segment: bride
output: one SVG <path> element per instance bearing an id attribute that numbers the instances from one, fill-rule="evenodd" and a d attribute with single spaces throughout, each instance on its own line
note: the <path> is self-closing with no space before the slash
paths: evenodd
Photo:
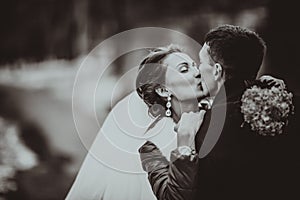
<path id="1" fill-rule="evenodd" d="M 201 97 L 201 81 L 199 71 L 195 62 L 185 53 L 174 45 L 169 45 L 171 46 L 154 49 L 141 63 L 136 81 L 137 89 L 117 104 L 109 114 L 104 123 L 82 165 L 74 183 L 65 199 L 112 199 L 149 200 L 156 199 L 147 180 L 147 175 L 143 170 L 140 161 L 138 150 L 145 142 L 146 140 L 150 140 L 160 147 L 167 158 L 176 145 L 176 136 L 174 130 L 175 123 L 180 119 L 181 113 L 192 111 L 198 111 L 198 104 L 197 97 Z M 172 104 L 172 115 L 170 115 L 170 104 Z"/>
<path id="2" fill-rule="evenodd" d="M 66 199 L 80 199 L 95 200 L 102 199 L 106 200 L 123 199 L 143 199 L 147 200 L 156 199 L 153 194 L 150 186 L 147 181 L 147 176 L 142 170 L 137 150 L 143 143 L 147 139 L 142 137 L 146 129 L 145 127 L 146 123 L 151 123 L 151 118 L 146 115 L 147 111 L 146 107 L 135 91 L 132 93 L 119 102 L 108 115 L 100 131 L 97 136 L 84 161 L 73 185 Z M 171 143 L 174 137 L 165 134 L 165 137 L 169 137 Z"/>
<path id="3" fill-rule="evenodd" d="M 206 99 L 199 102 L 202 97 L 202 92 L 205 82 L 202 81 L 197 65 L 189 56 L 176 46 L 170 45 L 171 46 L 157 48 L 152 51 L 140 64 L 136 82 L 136 90 L 119 102 L 109 114 L 89 151 L 73 184 L 66 198 L 68 200 L 100 200 L 117 200 L 121 199 L 136 200 L 155 200 L 156 198 L 147 179 L 147 175 L 142 168 L 139 155 L 138 150 L 147 140 L 153 142 L 162 152 L 169 159 L 170 152 L 177 147 L 177 140 L 174 128 L 180 119 L 182 114 L 188 112 L 199 112 L 199 107 L 204 101 L 206 106 L 210 106 L 213 99 Z M 268 79 L 264 76 L 264 80 Z"/>

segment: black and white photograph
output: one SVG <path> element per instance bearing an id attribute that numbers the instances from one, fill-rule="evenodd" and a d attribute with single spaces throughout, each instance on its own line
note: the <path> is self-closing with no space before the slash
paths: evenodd
<path id="1" fill-rule="evenodd" d="M 300 199 L 300 123 L 299 118 L 300 96 L 300 61 L 299 57 L 300 36 L 297 2 L 292 0 L 281 1 L 271 0 L 190 0 L 184 1 L 156 0 L 3 0 L 0 9 L 0 191 L 0 200 L 210 200 L 231 199 L 235 200 Z"/>

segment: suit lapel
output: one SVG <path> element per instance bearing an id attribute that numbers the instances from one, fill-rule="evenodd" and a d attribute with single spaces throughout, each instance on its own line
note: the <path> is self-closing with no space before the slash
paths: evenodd
<path id="1" fill-rule="evenodd" d="M 202 158 L 209 154 L 214 147 L 218 141 L 222 133 L 226 118 L 227 108 L 227 104 L 233 101 L 239 100 L 241 95 L 244 90 L 245 86 L 242 80 L 228 80 L 220 90 L 216 97 L 213 105 L 211 110 L 207 111 L 202 125 L 195 138 L 196 150 L 199 154 L 199 157 Z"/>

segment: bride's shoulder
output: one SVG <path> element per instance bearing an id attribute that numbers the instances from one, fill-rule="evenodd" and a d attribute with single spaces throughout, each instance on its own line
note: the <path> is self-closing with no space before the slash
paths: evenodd
<path id="1" fill-rule="evenodd" d="M 128 118 L 133 123 L 142 125 L 147 124 L 154 120 L 149 116 L 148 112 L 148 108 L 146 104 L 144 102 L 138 95 L 136 91 L 133 91 L 117 103 L 115 107 L 113 108 L 111 112 L 121 120 L 123 120 L 121 118 L 125 119 Z"/>

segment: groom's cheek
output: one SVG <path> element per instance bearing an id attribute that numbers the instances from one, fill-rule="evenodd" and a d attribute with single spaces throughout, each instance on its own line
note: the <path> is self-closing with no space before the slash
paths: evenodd
<path id="1" fill-rule="evenodd" d="M 210 94 L 208 86 L 205 84 L 203 84 L 203 88 L 202 92 L 204 97 L 210 96 L 208 95 Z"/>

